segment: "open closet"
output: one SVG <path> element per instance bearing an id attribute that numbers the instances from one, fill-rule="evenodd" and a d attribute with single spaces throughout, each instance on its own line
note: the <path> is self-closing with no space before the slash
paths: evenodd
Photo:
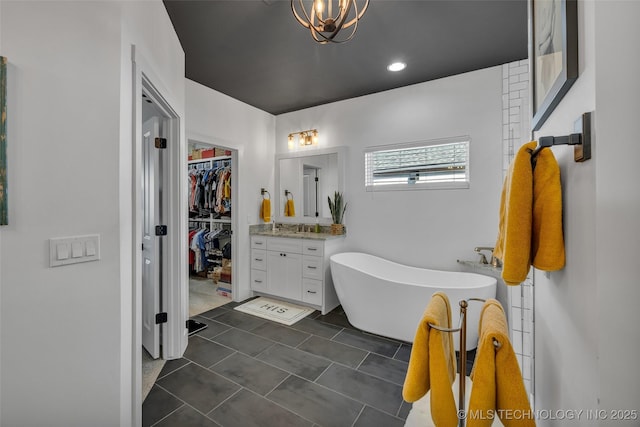
<path id="1" fill-rule="evenodd" d="M 194 316 L 231 301 L 232 291 L 232 223 L 233 195 L 231 189 L 233 174 L 232 150 L 190 141 L 188 163 L 188 200 L 189 222 L 188 244 L 189 280 L 189 315 Z"/>

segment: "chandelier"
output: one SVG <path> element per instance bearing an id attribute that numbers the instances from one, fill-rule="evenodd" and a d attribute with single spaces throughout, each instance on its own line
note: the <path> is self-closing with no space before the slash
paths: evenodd
<path id="1" fill-rule="evenodd" d="M 311 8 L 307 11 L 302 0 L 291 0 L 291 6 L 294 16 L 300 24 L 309 29 L 314 40 L 320 44 L 333 43 L 342 43 L 352 39 L 357 29 L 358 22 L 367 9 L 370 0 L 362 0 L 359 7 L 357 3 L 358 0 L 312 0 Z M 352 28 L 349 34 L 344 38 L 338 38 L 337 36 L 340 31 L 350 27 Z"/>

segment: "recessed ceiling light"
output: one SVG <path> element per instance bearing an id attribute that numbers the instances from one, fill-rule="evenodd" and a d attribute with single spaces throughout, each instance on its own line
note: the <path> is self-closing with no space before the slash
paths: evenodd
<path id="1" fill-rule="evenodd" d="M 387 68 L 388 70 L 394 72 L 400 71 L 406 68 L 406 64 L 402 62 L 395 62 L 387 66 Z"/>

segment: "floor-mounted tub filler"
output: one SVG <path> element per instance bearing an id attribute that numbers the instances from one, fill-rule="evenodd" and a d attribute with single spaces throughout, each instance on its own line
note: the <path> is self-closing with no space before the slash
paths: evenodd
<path id="1" fill-rule="evenodd" d="M 446 293 L 450 301 L 452 314 L 452 327 L 457 328 L 459 317 L 459 300 L 474 298 L 487 299 L 496 297 L 496 278 L 474 273 L 441 271 L 413 267 L 400 264 L 369 254 L 353 252 L 346 252 L 330 256 L 331 271 L 336 292 L 341 304 L 350 323 L 355 327 L 367 332 L 407 342 L 413 342 L 418 324 L 433 293 L 439 291 Z M 476 348 L 478 339 L 478 325 L 482 303 L 471 301 L 467 310 L 467 351 Z M 454 339 L 457 351 L 459 344 L 459 338 L 456 332 Z"/>

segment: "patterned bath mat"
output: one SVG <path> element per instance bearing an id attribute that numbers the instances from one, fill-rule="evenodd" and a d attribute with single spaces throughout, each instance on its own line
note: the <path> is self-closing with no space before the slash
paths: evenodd
<path id="1" fill-rule="evenodd" d="M 292 325 L 313 312 L 313 308 L 301 306 L 290 303 L 264 297 L 259 297 L 244 304 L 235 307 L 234 309 L 245 313 L 276 322 L 287 325 Z"/>

